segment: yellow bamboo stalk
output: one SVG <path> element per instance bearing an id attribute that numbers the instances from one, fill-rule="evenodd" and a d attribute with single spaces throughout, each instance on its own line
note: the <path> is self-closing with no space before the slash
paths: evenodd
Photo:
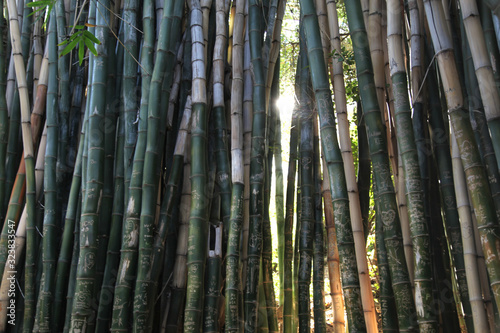
<path id="1" fill-rule="evenodd" d="M 351 217 L 351 223 L 355 246 L 357 267 L 359 276 L 362 303 L 366 325 L 367 332 L 378 332 L 376 316 L 366 254 L 366 247 L 357 185 L 354 164 L 351 148 L 351 143 L 348 118 L 347 113 L 345 86 L 343 75 L 343 64 L 339 57 L 333 60 L 334 93 L 338 123 L 340 144 L 342 157 L 345 167 L 345 175 L 347 186 L 349 202 L 349 209 Z M 340 35 L 335 1 L 327 1 L 328 10 L 329 26 L 330 34 L 332 38 L 331 51 L 341 50 Z"/>
<path id="2" fill-rule="evenodd" d="M 345 333 L 345 309 L 342 289 L 340 267 L 340 260 L 337 245 L 337 240 L 334 220 L 334 216 L 327 164 L 324 155 L 322 159 L 323 171 L 322 192 L 324 204 L 324 209 L 325 221 L 327 232 L 327 261 L 330 286 L 330 294 L 332 298 L 332 303 L 334 314 L 334 333 Z"/>

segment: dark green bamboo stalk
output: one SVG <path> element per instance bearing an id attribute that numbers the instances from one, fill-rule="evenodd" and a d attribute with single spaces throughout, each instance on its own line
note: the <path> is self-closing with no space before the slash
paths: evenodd
<path id="1" fill-rule="evenodd" d="M 378 274 L 378 281 L 380 286 L 379 293 L 379 299 L 381 310 L 381 327 L 383 332 L 399 332 L 397 317 L 397 310 L 393 292 L 388 259 L 388 255 L 384 241 L 384 234 L 382 221 L 380 213 L 378 194 L 375 181 L 373 186 L 375 194 L 374 196 L 376 215 L 375 229 L 377 262 Z"/>
<path id="2" fill-rule="evenodd" d="M 394 292 L 398 309 L 399 328 L 410 331 L 417 329 L 414 315 L 416 312 L 404 253 L 396 199 L 392 182 L 387 147 L 386 132 L 384 128 L 376 94 L 374 83 L 372 66 L 368 46 L 366 42 L 367 38 L 359 0 L 346 2 L 346 10 L 353 47 L 358 76 L 359 87 L 365 87 L 360 90 L 361 100 L 363 104 L 363 112 L 366 123 L 370 154 L 373 165 L 373 172 L 379 188 L 380 212 L 384 227 L 384 239 L 387 250 L 395 254 L 389 257 L 389 263 Z"/>
<path id="3" fill-rule="evenodd" d="M 301 208 L 300 229 L 299 252 L 300 258 L 298 270 L 298 287 L 299 301 L 298 305 L 299 325 L 299 332 L 309 332 L 310 328 L 310 298 L 309 291 L 311 280 L 311 273 L 313 253 L 314 221 L 314 169 L 313 138 L 313 111 L 312 92 L 307 57 L 302 57 L 302 62 L 299 64 L 301 72 L 300 79 L 300 94 L 299 103 L 301 108 L 300 113 L 301 130 L 300 139 L 300 157 L 299 162 L 301 166 L 301 181 L 300 185 L 301 193 Z M 301 43 L 301 47 L 305 46 L 305 43 Z"/>
<path id="4" fill-rule="evenodd" d="M 292 282 L 293 244 L 292 239 L 294 212 L 295 182 L 297 165 L 298 118 L 298 112 L 299 108 L 296 106 L 292 114 L 292 120 L 290 132 L 290 154 L 288 170 L 287 183 L 285 217 L 284 236 L 284 252 L 283 256 L 284 268 L 284 280 L 283 321 L 283 331 L 287 333 L 293 332 L 294 324 L 293 309 L 294 307 Z"/>
<path id="5" fill-rule="evenodd" d="M 369 215 L 370 205 L 371 165 L 365 121 L 363 115 L 361 100 L 357 100 L 358 138 L 358 169 L 357 182 L 360 201 L 361 214 L 363 219 L 363 228 L 365 236 L 365 241 L 368 236 L 372 227 L 370 224 Z"/>
<path id="6" fill-rule="evenodd" d="M 161 160 L 161 154 L 164 150 L 165 135 L 164 130 L 166 126 L 167 116 L 160 106 L 168 101 L 169 90 L 167 94 L 162 93 L 162 85 L 170 87 L 173 77 L 174 61 L 180 41 L 181 18 L 184 8 L 184 1 L 176 0 L 171 4 L 165 3 L 169 8 L 165 10 L 160 29 L 160 36 L 157 46 L 155 62 L 151 82 L 149 97 L 147 142 L 145 155 L 142 188 L 141 214 L 140 218 L 138 262 L 137 275 L 134 298 L 134 331 L 150 330 L 151 321 L 148 304 L 157 298 L 150 292 L 154 290 L 150 275 L 153 252 L 158 182 Z M 162 97 L 163 96 L 167 99 L 163 101 Z"/>
<path id="7" fill-rule="evenodd" d="M 134 0 L 129 0 L 124 2 L 124 18 L 128 23 L 123 25 L 124 31 L 124 45 L 127 50 L 124 54 L 123 71 L 123 82 L 122 86 L 123 96 L 123 102 L 125 122 L 125 145 L 124 150 L 125 184 L 125 192 L 128 192 L 132 168 L 132 163 L 134 156 L 134 149 L 137 139 L 137 110 L 139 103 L 139 91 L 136 90 L 137 82 L 137 70 L 138 66 L 137 62 L 139 49 L 137 43 L 137 35 L 136 26 L 138 22 L 137 15 L 138 5 L 138 1 Z M 144 14 L 151 10 L 148 6 L 152 6 L 151 2 L 142 6 L 145 8 Z M 153 31 L 147 31 L 150 27 L 146 26 L 144 30 L 147 33 L 153 34 Z M 141 65 L 145 66 L 142 62 L 144 56 L 141 53 Z M 143 48 L 143 53 L 149 50 Z"/>
<path id="8" fill-rule="evenodd" d="M 184 320 L 184 332 L 200 332 L 202 324 L 202 312 L 204 300 L 204 283 L 205 263 L 207 251 L 209 202 L 208 194 L 207 151 L 208 115 L 207 109 L 204 45 L 203 39 L 202 12 L 199 0 L 191 0 L 191 13 L 192 61 L 193 74 L 192 85 L 192 103 L 193 119 L 191 135 L 191 186 L 193 199 L 191 205 L 189 224 L 188 250 L 187 255 L 187 287 Z"/>
<path id="9" fill-rule="evenodd" d="M 498 67 L 498 63 L 500 60 L 500 55 L 499 48 L 497 40 L 495 33 L 491 11 L 486 4 L 485 1 L 478 1 L 477 4 L 479 8 L 479 12 L 481 20 L 481 24 L 483 29 L 486 45 L 492 66 L 495 82 L 498 90 L 500 87 L 500 70 Z"/>
<path id="10" fill-rule="evenodd" d="M 325 256 L 324 245 L 325 241 L 324 236 L 324 232 L 325 226 L 323 222 L 323 206 L 321 190 L 321 171 L 319 143 L 319 137 L 317 113 L 313 114 L 313 128 L 314 168 L 314 201 L 315 211 L 314 215 L 315 221 L 314 226 L 313 255 L 313 278 L 314 322 L 315 332 L 326 332 L 327 328 L 326 325 L 324 287 Z"/>
<path id="11" fill-rule="evenodd" d="M 81 202 L 81 194 L 78 199 L 75 223 L 74 233 L 74 242 L 72 250 L 72 258 L 70 263 L 71 265 L 68 280 L 66 303 L 65 319 L 64 324 L 63 332 L 66 333 L 70 332 L 71 322 L 71 317 L 73 304 L 75 295 L 76 277 L 77 273 L 78 261 L 80 249 L 80 232 Z"/>
<path id="12" fill-rule="evenodd" d="M 138 122 L 138 132 L 128 193 L 128 198 L 125 204 L 126 208 L 123 229 L 120 261 L 115 285 L 111 331 L 128 331 L 128 322 L 131 297 L 130 293 L 132 288 L 137 264 L 136 258 L 137 252 L 139 221 L 141 212 L 142 190 L 141 186 L 143 177 L 144 160 L 147 136 L 147 116 L 149 105 L 149 96 L 151 77 L 153 70 L 154 41 L 155 37 L 154 29 L 155 25 L 153 20 L 154 12 L 153 1 L 146 1 L 143 7 L 143 29 L 144 33 L 141 57 L 141 83 L 141 98 Z M 125 160 L 125 166 L 129 162 Z M 125 170 L 125 178 L 127 173 Z"/>
<path id="13" fill-rule="evenodd" d="M 425 196 L 423 192 L 424 186 L 421 175 L 417 147 L 415 143 L 407 85 L 407 79 L 402 49 L 401 7 L 399 1 L 389 1 L 387 5 L 388 9 L 388 48 L 391 65 L 391 77 L 394 97 L 395 99 L 394 116 L 396 127 L 398 148 L 402 161 L 404 176 L 411 236 L 413 245 L 413 256 L 415 265 L 414 274 L 414 287 L 419 327 L 421 331 L 434 331 L 438 329 L 437 315 L 433 311 L 431 304 L 434 304 L 434 296 L 432 290 L 432 258 L 428 221 L 426 217 Z"/>
<path id="14" fill-rule="evenodd" d="M 106 89 L 108 46 L 108 25 L 110 12 L 105 8 L 109 6 L 109 1 L 103 1 L 95 6 L 99 13 L 96 19 L 95 35 L 102 42 L 97 48 L 98 54 L 95 58 L 92 76 L 92 90 L 90 100 L 90 109 L 88 134 L 89 138 L 87 177 L 87 185 L 82 208 L 80 242 L 79 265 L 76 278 L 75 297 L 79 301 L 73 303 L 71 323 L 71 330 L 85 329 L 93 330 L 95 326 L 95 308 L 91 301 L 96 289 L 96 263 L 98 246 L 97 241 L 99 221 L 99 212 L 101 204 L 104 172 L 104 135 L 103 123 L 106 104 Z"/>
<path id="15" fill-rule="evenodd" d="M 253 114 L 250 165 L 250 194 L 249 215 L 250 219 L 248 241 L 247 266 L 245 289 L 245 331 L 254 332 L 257 326 L 258 314 L 258 282 L 260 267 L 260 261 L 262 249 L 262 229 L 264 193 L 265 163 L 266 114 L 265 87 L 265 79 L 262 56 L 262 4 L 252 0 L 249 3 L 249 34 L 251 61 L 253 68 Z"/>
<path id="16" fill-rule="evenodd" d="M 320 120 L 321 137 L 324 155 L 327 162 L 334 209 L 337 238 L 342 267 L 342 278 L 349 328 L 350 332 L 365 331 L 364 315 L 362 309 L 359 283 L 352 230 L 350 223 L 350 219 L 347 188 L 344 171 L 344 166 L 337 138 L 330 87 L 325 64 L 316 12 L 312 1 L 302 0 L 301 5 L 307 45 L 308 55 L 313 87 Z M 302 206 L 303 214 L 306 207 Z"/>
<path id="17" fill-rule="evenodd" d="M 73 176 L 64 225 L 61 248 L 57 265 L 55 290 L 54 297 L 54 304 L 52 309 L 53 325 L 55 331 L 60 331 L 63 324 L 64 312 L 63 308 L 64 302 L 63 297 L 65 297 L 68 286 L 68 281 L 74 245 L 74 232 L 76 223 L 81 185 L 82 158 L 84 137 L 85 133 L 81 134 L 77 158 L 75 164 Z"/>
<path id="18" fill-rule="evenodd" d="M 46 124 L 47 128 L 47 142 L 45 154 L 44 190 L 45 204 L 44 209 L 43 232 L 43 251 L 42 255 L 43 265 L 42 281 L 40 287 L 37 309 L 37 316 L 35 320 L 35 330 L 42 332 L 50 332 L 54 325 L 51 311 L 54 294 L 56 266 L 58 247 L 56 232 L 56 226 L 58 223 L 57 209 L 58 204 L 56 178 L 56 167 L 58 156 L 58 145 L 59 139 L 57 93 L 58 84 L 57 79 L 57 51 L 56 16 L 54 11 L 52 11 L 49 20 L 49 71 L 46 112 L 47 116 Z"/>

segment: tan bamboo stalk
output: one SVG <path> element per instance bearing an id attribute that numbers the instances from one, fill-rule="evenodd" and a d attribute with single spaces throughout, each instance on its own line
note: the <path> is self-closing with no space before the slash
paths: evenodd
<path id="1" fill-rule="evenodd" d="M 243 93 L 243 130 L 244 152 L 244 182 L 246 185 L 244 189 L 244 215 L 242 231 L 242 254 L 241 258 L 242 264 L 242 273 L 246 275 L 247 256 L 249 225 L 249 208 L 250 190 L 248 185 L 250 181 L 250 165 L 251 143 L 253 109 L 253 102 L 252 98 L 253 90 L 253 85 L 250 64 L 250 50 L 248 28 L 248 1 L 245 1 L 245 19 L 246 23 L 244 49 L 244 59 L 243 63 L 244 71 L 244 76 L 243 80 L 244 84 Z"/>
<path id="2" fill-rule="evenodd" d="M 33 140 L 33 144 L 36 145 L 37 138 L 38 138 L 42 129 L 41 125 L 44 118 L 45 111 L 46 105 L 47 85 L 48 79 L 48 52 L 46 52 L 42 61 L 39 79 L 35 96 L 34 104 L 31 116 L 31 128 Z"/>
<path id="3" fill-rule="evenodd" d="M 345 174 L 347 186 L 349 202 L 349 208 L 356 253 L 356 260 L 359 277 L 361 292 L 361 296 L 366 326 L 367 332 L 378 332 L 376 316 L 366 254 L 366 249 L 360 205 L 353 158 L 351 148 L 351 143 L 346 101 L 345 85 L 343 75 L 343 63 L 340 58 L 333 59 L 334 93 L 338 123 L 340 144 L 342 157 L 345 167 Z M 332 9 L 328 11 L 329 17 L 329 27 L 332 40 L 331 51 L 341 50 L 341 44 L 337 12 L 335 9 L 336 3 L 332 1 L 327 2 Z"/>
<path id="4" fill-rule="evenodd" d="M 490 330 L 484 306 L 481 289 L 476 251 L 473 228 L 474 229 L 467 191 L 465 176 L 457 144 L 454 135 L 451 135 L 452 153 L 453 174 L 457 205 L 462 233 L 462 241 L 468 292 L 472 310 L 474 329 L 477 332 L 486 332 Z"/>
<path id="5" fill-rule="evenodd" d="M 443 26 L 444 22 L 443 8 L 440 1 L 434 0 L 425 0 L 424 5 L 433 43 L 445 93 L 450 120 L 454 129 L 462 160 L 473 205 L 477 218 L 483 251 L 488 255 L 487 265 L 490 282 L 496 302 L 500 305 L 500 250 L 496 245 L 498 241 L 498 226 L 496 222 L 496 215 L 486 175 L 476 145 L 470 122 L 464 115 L 468 112 L 463 107 L 463 96 L 453 51 L 453 43 L 447 29 Z"/>
<path id="6" fill-rule="evenodd" d="M 369 0 L 360 0 L 363 14 L 363 16 L 365 27 L 368 27 L 369 9 Z"/>
<path id="7" fill-rule="evenodd" d="M 329 62 L 329 55 L 331 51 L 330 40 L 330 34 L 327 9 L 325 0 L 315 0 L 316 13 L 318 17 L 318 22 L 320 30 L 324 56 L 325 60 L 325 65 L 330 69 Z"/>
<path id="8" fill-rule="evenodd" d="M 184 295 L 186 287 L 187 279 L 187 260 L 189 224 L 191 201 L 191 157 L 190 153 L 184 153 L 184 165 L 182 189 L 179 207 L 179 222 L 177 243 L 176 256 L 172 277 L 172 295 L 169 310 L 165 313 L 169 313 L 163 317 L 162 328 L 172 332 L 172 329 L 177 329 L 177 324 L 179 319 L 177 314 L 182 313 L 182 309 L 179 309 L 183 302 L 184 296 L 179 303 L 172 304 L 177 294 Z M 190 130 L 188 133 L 185 142 L 185 152 L 190 152 Z M 190 113 L 191 105 L 191 97 L 188 95 L 185 107 Z M 173 311 L 177 311 L 175 316 L 171 315 Z"/>
<path id="9" fill-rule="evenodd" d="M 398 162 L 398 154 L 397 149 L 396 132 L 393 123 L 394 98 L 391 84 L 385 84 L 387 101 L 384 105 L 383 114 L 386 130 L 388 146 L 388 152 L 390 160 L 392 173 L 393 173 L 394 183 L 398 185 L 398 177 L 399 173 Z M 387 15 L 386 2 L 382 1 L 382 16 L 381 25 L 382 41 L 386 41 L 387 39 Z M 383 42 L 382 45 L 384 57 L 385 82 L 390 82 L 390 69 L 387 45 L 387 43 Z M 396 185 L 395 188 L 396 194 L 399 190 Z"/>
<path id="10" fill-rule="evenodd" d="M 484 36 L 484 32 L 481 25 L 478 8 L 476 1 L 468 0 L 460 0 L 460 3 L 463 21 L 472 56 L 476 75 L 478 79 L 478 83 L 486 117 L 492 138 L 494 148 L 498 166 L 500 167 L 500 98 L 495 82 L 493 71 Z"/>
<path id="11" fill-rule="evenodd" d="M 24 249 L 26 238 L 26 217 L 27 211 L 25 206 L 19 221 L 14 240 L 14 252 L 15 250 L 14 259 L 14 267 L 11 266 L 11 262 L 6 263 L 0 287 L 0 332 L 5 332 L 8 320 L 11 318 L 7 316 L 7 310 L 9 299 L 10 299 L 9 294 L 10 280 L 7 279 L 11 273 L 7 271 L 15 271 L 20 268 L 19 266 L 19 262 L 24 253 L 25 247 Z M 38 150 L 37 159 L 35 167 L 36 191 L 36 198 L 39 198 L 42 191 L 44 170 L 45 153 L 46 143 L 46 127 L 45 125 Z"/>
<path id="12" fill-rule="evenodd" d="M 24 151 L 24 157 L 26 165 L 26 198 L 27 212 L 28 218 L 27 225 L 27 229 L 34 227 L 35 198 L 34 152 L 31 129 L 30 116 L 30 106 L 29 95 L 26 80 L 26 73 L 22 54 L 20 29 L 18 24 L 17 11 L 15 0 L 7 0 L 9 16 L 11 41 L 17 82 L 19 93 L 21 112 L 21 119 L 22 135 Z M 31 318 L 23 324 L 25 324 L 24 329 L 31 330 L 33 322 L 35 308 L 34 290 L 35 286 L 34 279 L 34 267 L 31 267 L 31 263 L 34 263 L 34 230 L 30 230 L 28 234 L 26 259 L 25 278 L 25 318 Z"/>
<path id="13" fill-rule="evenodd" d="M 371 0 L 369 4 L 369 13 L 367 31 L 373 67 L 375 84 L 377 91 L 377 97 L 379 104 L 380 110 L 384 110 L 385 100 L 385 85 L 386 83 L 385 78 L 384 49 L 382 43 L 382 28 L 381 24 L 382 18 L 382 0 Z"/>
<path id="14" fill-rule="evenodd" d="M 327 261 L 330 286 L 330 293 L 332 300 L 332 304 L 334 312 L 334 333 L 345 333 L 345 318 L 344 313 L 345 309 L 342 289 L 340 267 L 340 263 L 334 219 L 334 214 L 329 181 L 328 170 L 324 156 L 322 159 L 323 171 L 322 191 L 324 206 L 325 223 L 327 231 Z"/>

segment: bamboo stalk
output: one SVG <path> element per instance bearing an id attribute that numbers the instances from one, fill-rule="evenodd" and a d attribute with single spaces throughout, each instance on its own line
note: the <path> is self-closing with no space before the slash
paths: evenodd
<path id="1" fill-rule="evenodd" d="M 491 64 L 479 16 L 479 12 L 475 1 L 467 0 L 460 0 L 461 10 L 466 33 L 469 43 L 475 70 L 484 107 L 486 117 L 492 138 L 494 148 L 498 166 L 500 169 L 500 96 L 496 87 L 495 81 Z"/>
<path id="2" fill-rule="evenodd" d="M 486 177 L 475 143 L 470 122 L 464 116 L 463 97 L 452 48 L 451 38 L 440 22 L 444 15 L 442 6 L 439 2 L 426 0 L 424 3 L 433 42 L 445 92 L 449 115 L 457 140 L 465 173 L 468 180 L 467 186 L 471 194 L 472 203 L 476 213 L 479 229 L 482 239 L 483 250 L 488 256 L 487 264 L 491 287 L 498 305 L 500 301 L 500 292 L 495 292 L 500 286 L 497 282 L 500 278 L 500 260 L 498 251 L 495 246 L 498 232 L 498 226 L 496 222 L 496 216 Z"/>
<path id="3" fill-rule="evenodd" d="M 467 285 L 470 302 L 472 310 L 473 327 L 475 332 L 487 332 L 490 330 L 484 307 L 478 271 L 477 257 L 474 236 L 472 219 L 467 192 L 465 175 L 463 169 L 462 163 L 460 159 L 460 153 L 455 138 L 454 134 L 452 134 L 451 140 L 452 151 L 453 175 L 458 213 L 460 217 L 460 221 L 465 267 L 465 271 L 467 278 Z"/>
<path id="4" fill-rule="evenodd" d="M 345 167 L 337 139 L 331 94 L 321 45 L 319 40 L 320 34 L 313 3 L 303 0 L 301 4 L 303 13 L 304 26 L 308 49 L 308 55 L 313 87 L 320 120 L 320 126 L 323 150 L 328 167 L 338 244 L 341 261 L 342 277 L 349 329 L 351 331 L 366 330 L 364 316 L 362 312 L 360 284 L 356 256 L 354 233 L 359 231 L 349 223 L 351 210 L 349 205 L 348 190 Z M 364 236 L 361 228 L 360 239 L 364 244 Z M 359 212 L 359 200 L 358 202 L 358 214 Z"/>
<path id="5" fill-rule="evenodd" d="M 333 61 L 333 81 L 336 109 L 339 125 L 339 134 L 342 157 L 343 162 L 346 166 L 345 170 L 349 204 L 350 218 L 355 247 L 356 247 L 356 261 L 360 284 L 364 316 L 368 332 L 377 332 L 377 322 L 373 297 L 366 255 L 366 249 L 361 210 L 360 201 L 356 179 L 353 156 L 352 157 L 349 123 L 347 116 L 347 105 L 346 100 L 345 85 L 343 77 L 343 62 L 338 58 Z M 335 9 L 335 3 L 329 1 L 330 8 L 330 33 L 332 37 L 331 50 L 341 50 L 340 40 L 340 36 L 337 13 Z"/>
<path id="6" fill-rule="evenodd" d="M 366 32 L 363 22 L 360 4 L 357 0 L 346 3 L 347 16 L 353 42 L 354 55 L 357 68 L 359 85 L 368 89 L 361 89 L 360 92 L 369 143 L 369 148 L 373 166 L 373 171 L 379 191 L 380 211 L 384 227 L 384 239 L 387 250 L 394 254 L 388 257 L 394 293 L 398 310 L 398 318 L 400 330 L 416 330 L 414 316 L 416 312 L 414 306 L 410 280 L 405 262 L 403 246 L 395 193 L 392 181 L 387 148 L 386 133 L 382 123 L 382 117 L 378 105 L 372 72 L 372 66 L 368 47 L 361 42 L 366 39 Z"/>
<path id="7" fill-rule="evenodd" d="M 390 0 L 387 5 L 388 11 L 388 48 L 391 67 L 391 75 L 395 104 L 395 120 L 398 142 L 398 149 L 400 153 L 404 175 L 406 194 L 410 224 L 410 230 L 413 247 L 413 260 L 415 265 L 414 280 L 415 303 L 417 310 L 419 328 L 423 331 L 436 330 L 438 326 L 437 317 L 430 306 L 434 301 L 432 290 L 432 257 L 430 249 L 430 239 L 428 221 L 425 215 L 425 203 L 417 149 L 414 137 L 410 105 L 407 90 L 407 80 L 402 49 L 401 7 L 399 2 Z"/>
<path id="8" fill-rule="evenodd" d="M 26 223 L 27 229 L 27 244 L 26 257 L 25 280 L 25 296 L 24 329 L 31 330 L 33 323 L 35 309 L 34 288 L 35 288 L 33 267 L 34 261 L 34 243 L 35 239 L 34 230 L 34 217 L 36 200 L 35 195 L 34 154 L 31 129 L 30 120 L 30 109 L 25 70 L 20 42 L 20 35 L 17 14 L 17 6 L 14 0 L 7 1 L 9 16 L 11 40 L 13 49 L 13 55 L 15 66 L 21 105 L 21 122 L 24 153 L 24 158 L 26 165 L 26 197 L 27 213 L 28 219 Z"/>

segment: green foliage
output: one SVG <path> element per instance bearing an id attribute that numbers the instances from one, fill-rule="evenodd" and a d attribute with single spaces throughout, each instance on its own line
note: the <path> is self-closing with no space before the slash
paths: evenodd
<path id="1" fill-rule="evenodd" d="M 69 53 L 78 45 L 78 53 L 79 65 L 81 66 L 83 62 L 85 46 L 97 57 L 97 52 L 95 48 L 94 44 L 100 45 L 100 41 L 89 31 L 85 29 L 85 25 L 77 25 L 73 28 L 79 30 L 75 32 L 70 37 L 58 45 L 66 45 L 60 55 L 61 57 Z"/>

